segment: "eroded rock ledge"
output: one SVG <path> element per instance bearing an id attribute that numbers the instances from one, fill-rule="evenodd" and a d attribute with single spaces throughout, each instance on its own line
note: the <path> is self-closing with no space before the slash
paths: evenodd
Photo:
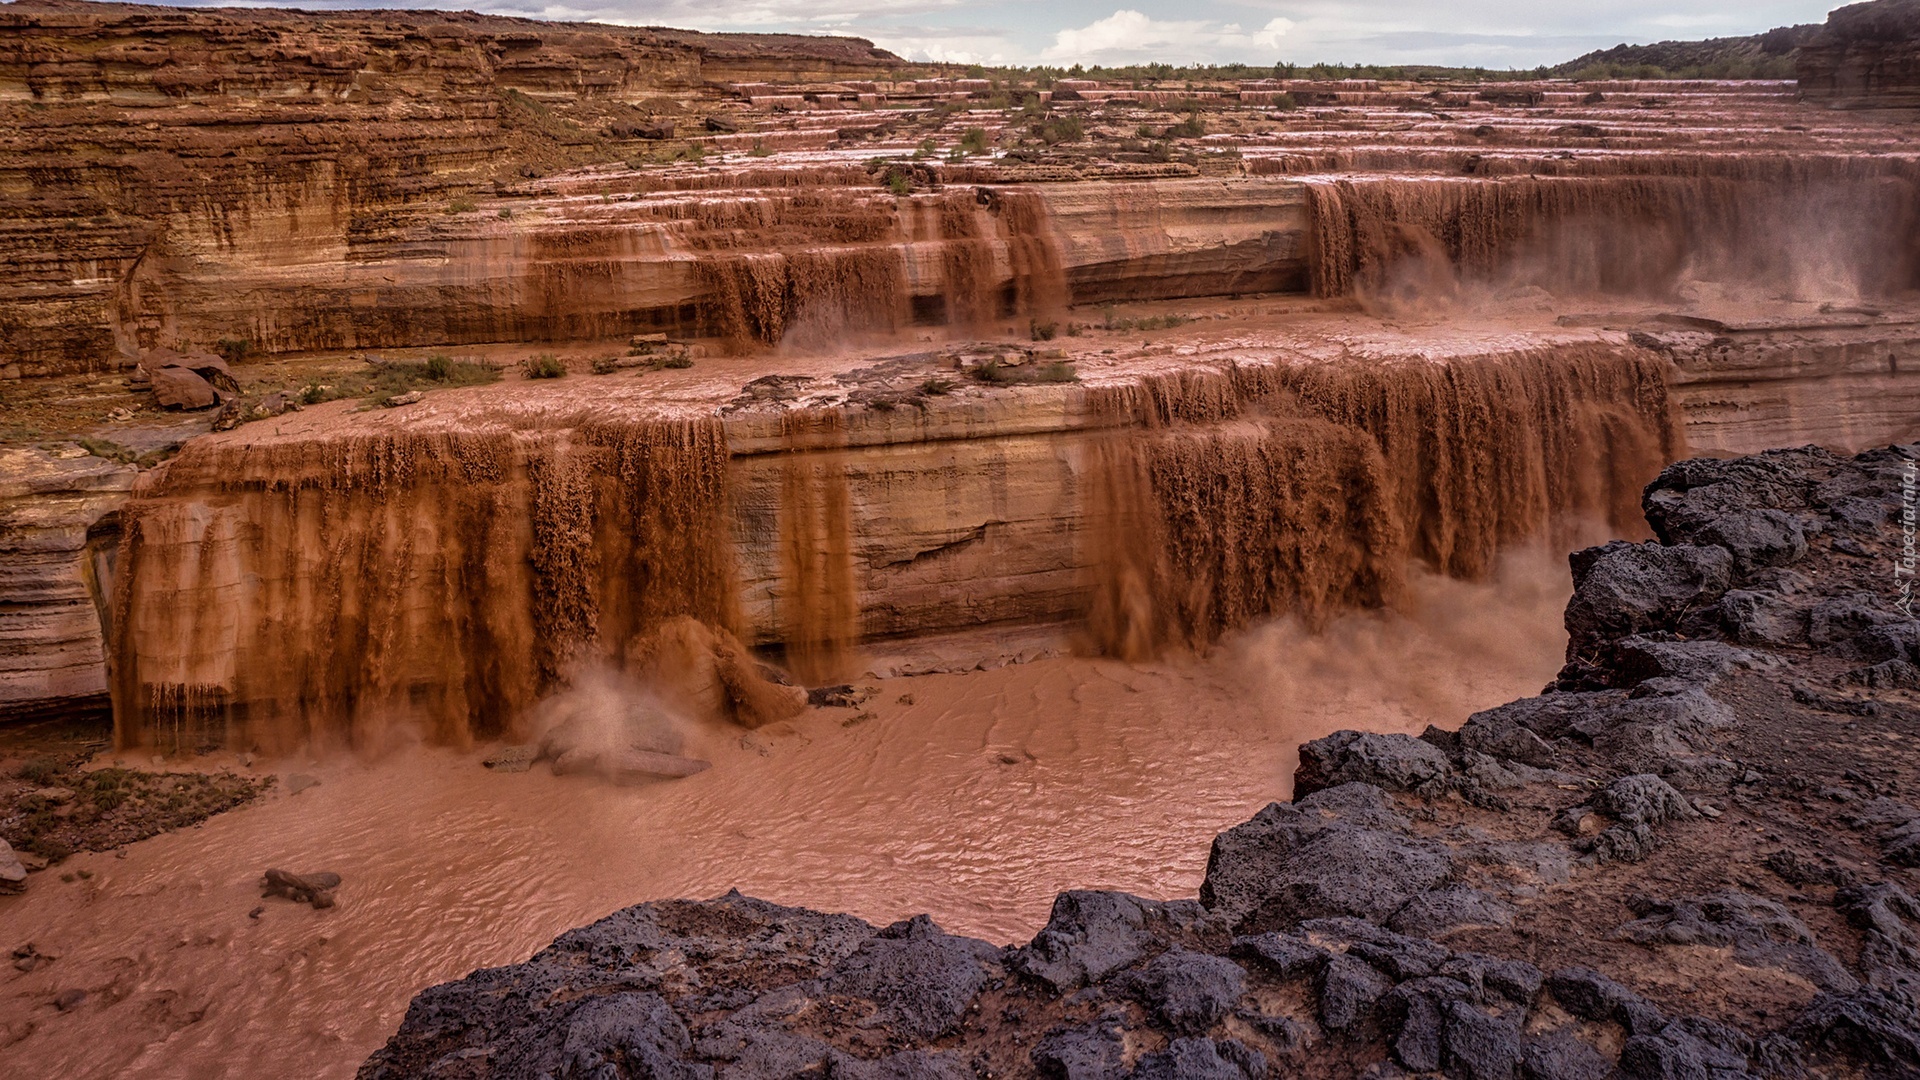
<path id="1" fill-rule="evenodd" d="M 1919 1071 L 1920 813 L 1913 805 L 1920 626 L 1900 608 L 1901 515 L 1920 445 L 1841 458 L 1813 448 L 1669 466 L 1643 502 L 1659 540 L 1577 552 L 1568 665 L 1547 692 L 1414 737 L 1342 732 L 1303 746 L 1293 803 L 1275 803 L 1215 839 L 1200 898 L 1160 901 L 1092 890 L 1061 893 L 1048 924 L 1029 944 L 1005 947 L 944 933 L 923 916 L 885 927 L 741 897 L 642 904 L 565 935 L 529 961 L 425 990 L 361 1077 L 1238 1077 L 1439 1074 L 1460 1078 L 1910 1076 Z"/>

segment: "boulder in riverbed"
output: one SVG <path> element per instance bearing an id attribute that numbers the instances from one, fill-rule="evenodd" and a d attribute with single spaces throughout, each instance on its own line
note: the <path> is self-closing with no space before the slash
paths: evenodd
<path id="1" fill-rule="evenodd" d="M 0 839 L 0 891 L 18 891 L 24 888 L 28 873 L 27 869 L 8 843 L 4 839 Z"/>
<path id="2" fill-rule="evenodd" d="M 299 874 L 277 869 L 268 869 L 263 875 L 264 897 L 282 897 L 298 902 L 309 903 L 316 909 L 332 908 L 335 902 L 333 892 L 341 883 L 340 875 L 328 871 Z"/>

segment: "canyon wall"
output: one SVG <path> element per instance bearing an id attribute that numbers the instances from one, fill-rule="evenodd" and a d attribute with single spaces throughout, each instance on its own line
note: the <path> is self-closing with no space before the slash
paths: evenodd
<path id="1" fill-rule="evenodd" d="M 767 344 L 795 335 L 803 345 L 914 324 L 961 325 L 1070 305 L 1265 293 L 1343 294 L 1384 288 L 1387 265 L 1445 260 L 1471 276 L 1518 275 L 1550 289 L 1659 294 L 1690 275 L 1878 294 L 1910 286 L 1915 253 L 1912 154 L 1867 128 L 1771 142 L 1782 87 L 1709 82 L 1420 88 L 1271 80 L 1174 96 L 1076 83 L 1056 99 L 1109 140 L 1120 108 L 1146 113 L 1193 102 L 1255 114 L 1289 93 L 1299 122 L 1273 136 L 1223 135 L 1178 158 L 1114 146 L 939 157 L 926 151 L 976 124 L 995 147 L 1013 141 L 1021 115 L 993 107 L 985 80 L 894 80 L 899 60 L 858 39 L 704 34 L 429 12 L 328 13 L 181 9 L 27 0 L 0 11 L 0 193 L 0 376 L 111 370 L 156 347 L 207 349 L 226 338 L 269 353 L 601 338 L 653 331 Z M 1418 139 L 1396 135 L 1409 111 L 1444 108 Z"/>
<path id="2" fill-rule="evenodd" d="M 269 352 L 614 338 L 653 330 L 753 344 L 840 342 L 847 333 L 891 334 L 911 325 L 983 326 L 998 319 L 1118 302 L 1283 292 L 1446 300 L 1464 282 L 1538 286 L 1558 294 L 1669 297 L 1694 280 L 1817 298 L 1856 300 L 1895 295 L 1912 287 L 1920 257 L 1914 171 L 1905 160 L 1830 159 L 1821 165 L 1750 176 L 1494 178 L 1210 179 L 957 187 L 903 197 L 867 187 L 745 186 L 778 178 L 740 175 L 723 191 L 581 194 L 487 201 L 475 212 L 394 214 L 329 239 L 325 222 L 294 244 L 279 224 L 266 236 L 235 228 L 218 242 L 190 249 L 182 231 L 170 231 L 171 257 L 142 257 L 142 269 L 94 308 L 33 308 L 58 324 L 61 346 L 17 352 L 29 373 L 102 360 L 73 336 L 125 351 L 241 339 Z"/>
<path id="3" fill-rule="evenodd" d="M 138 349 L 241 332 L 229 313 L 236 300 L 265 320 L 305 271 L 329 266 L 343 279 L 338 304 L 365 310 L 381 274 L 354 275 L 349 267 L 396 257 L 377 240 L 418 211 L 439 215 L 451 201 L 564 163 L 607 159 L 646 145 L 632 130 L 652 124 L 655 112 L 711 93 L 710 83 L 748 75 L 806 78 L 875 74 L 898 59 L 860 40 L 752 34 L 747 42 L 688 32 L 542 22 L 460 13 L 389 11 L 328 14 L 266 10 L 200 10 L 35 0 L 0 9 L 0 258 L 12 271 L 0 286 L 0 365 L 27 374 L 113 367 Z M 204 323 L 183 316 L 204 295 L 225 292 L 229 308 Z M 324 338 L 293 345 L 283 333 L 276 347 L 325 347 Z"/>
<path id="4" fill-rule="evenodd" d="M 487 390 L 450 392 L 445 409 L 352 414 L 339 404 L 308 412 L 283 438 L 258 425 L 190 444 L 180 460 L 147 473 L 129 505 L 135 470 L 98 459 L 12 450 L 0 536 L 14 553 L 0 615 L 6 717 L 103 709 L 108 632 L 119 625 L 124 691 L 142 716 L 177 715 L 183 740 L 249 737 L 264 745 L 356 737 L 352 717 L 418 717 L 447 742 L 501 734 L 555 676 L 580 659 L 622 660 L 621 646 L 670 615 L 692 613 L 775 653 L 816 683 L 855 673 L 857 643 L 995 626 L 1081 624 L 1089 646 L 1127 657 L 1197 646 L 1246 621 L 1285 611 L 1313 621 L 1348 607 L 1393 604 L 1411 560 L 1468 578 L 1484 574 L 1499 550 L 1539 538 L 1563 546 L 1597 535 L 1634 535 L 1642 526 L 1632 507 L 1644 473 L 1688 447 L 1721 454 L 1783 444 L 1873 445 L 1920 434 L 1920 342 L 1908 321 L 1836 312 L 1825 326 L 1713 325 L 1428 342 L 1406 352 L 1234 347 L 1089 383 L 1004 389 L 963 384 L 909 406 L 771 406 L 749 393 L 668 424 L 642 381 L 583 383 L 598 395 L 518 408 Z M 787 378 L 801 393 L 844 401 L 858 374 Z M 907 389 L 942 378 L 930 353 L 892 376 Z M 110 618 L 116 579 L 129 614 Z"/>
<path id="5" fill-rule="evenodd" d="M 1800 91 L 1807 100 L 1838 108 L 1871 109 L 1908 109 L 1920 107 L 1920 5 L 1910 0 L 1874 0 L 1833 9 L 1820 33 L 1796 50 L 1795 57 Z"/>
<path id="6" fill-rule="evenodd" d="M 14 719 L 97 713 L 107 708 L 106 641 L 114 563 L 118 549 L 118 510 L 134 486 L 137 470 L 76 451 L 60 457 L 37 448 L 0 448 L 0 598 L 0 713 Z"/>

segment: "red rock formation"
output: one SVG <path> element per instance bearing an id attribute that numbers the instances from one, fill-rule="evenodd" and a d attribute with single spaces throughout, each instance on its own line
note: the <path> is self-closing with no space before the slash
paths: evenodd
<path id="1" fill-rule="evenodd" d="M 607 141 L 601 130 L 646 114 L 635 105 L 660 95 L 699 98 L 711 82 L 757 77 L 810 78 L 877 72 L 897 59 L 861 40 L 750 34 L 746 41 L 688 32 L 542 22 L 460 13 L 389 11 L 328 14 L 270 10 L 196 10 L 44 0 L 23 0 L 0 9 L 0 189 L 9 192 L 0 216 L 0 339 L 27 373 L 107 367 L 145 347 L 212 341 L 224 327 L 287 347 L 310 348 L 354 340 L 352 312 L 378 304 L 376 279 L 343 282 L 324 317 L 275 310 L 296 286 L 276 279 L 400 254 L 382 242 L 404 223 L 524 167 L 582 158 L 582 148 Z"/>
<path id="2" fill-rule="evenodd" d="M 1874 0 L 1837 8 L 1829 14 L 1825 27 L 1813 40 L 1797 49 L 1796 60 L 1800 89 L 1805 99 L 1840 108 L 1920 108 L 1920 4 L 1912 0 Z"/>

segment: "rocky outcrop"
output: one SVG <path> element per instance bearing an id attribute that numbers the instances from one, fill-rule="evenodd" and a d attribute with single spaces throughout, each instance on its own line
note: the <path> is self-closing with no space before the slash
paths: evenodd
<path id="1" fill-rule="evenodd" d="M 1833 9 L 1822 31 L 1798 48 L 1795 59 L 1801 93 L 1806 99 L 1839 108 L 1920 108 L 1920 5 L 1910 0 L 1874 0 Z"/>
<path id="2" fill-rule="evenodd" d="M 0 593 L 6 600 L 0 607 L 0 715 L 15 718 L 51 715 L 104 715 L 109 711 L 105 642 L 112 570 L 118 544 L 118 509 L 135 483 L 137 469 L 75 450 L 59 455 L 36 449 L 0 449 Z"/>
<path id="3" fill-rule="evenodd" d="M 1216 837 L 1199 900 L 1154 901 L 1112 892 L 1064 892 L 1032 942 L 1001 948 L 944 933 L 921 917 L 885 928 L 739 897 L 643 904 L 566 935 L 531 960 L 425 990 L 361 1077 L 508 1076 L 572 1068 L 619 1076 L 899 1076 L 1224 1077 L 1442 1074 L 1450 1078 L 1908 1076 L 1920 1069 L 1914 870 L 1902 852 L 1914 816 L 1890 796 L 1920 781 L 1920 762 L 1903 743 L 1920 706 L 1911 693 L 1862 687 L 1860 664 L 1914 663 L 1913 619 L 1898 606 L 1904 539 L 1895 517 L 1920 457 L 1910 445 L 1844 458 L 1810 450 L 1673 465 L 1646 492 L 1657 540 L 1582 554 L 1569 666 L 1553 688 L 1418 738 L 1341 732 L 1303 748 L 1297 796 Z M 1800 644 L 1743 646 L 1724 599 L 1735 592 L 1769 594 L 1823 628 Z M 1685 546 L 1719 550 L 1723 579 L 1660 583 L 1654 606 L 1635 600 L 1658 553 Z M 1749 537 L 1755 512 L 1785 512 L 1806 539 L 1759 560 L 1711 541 Z"/>

